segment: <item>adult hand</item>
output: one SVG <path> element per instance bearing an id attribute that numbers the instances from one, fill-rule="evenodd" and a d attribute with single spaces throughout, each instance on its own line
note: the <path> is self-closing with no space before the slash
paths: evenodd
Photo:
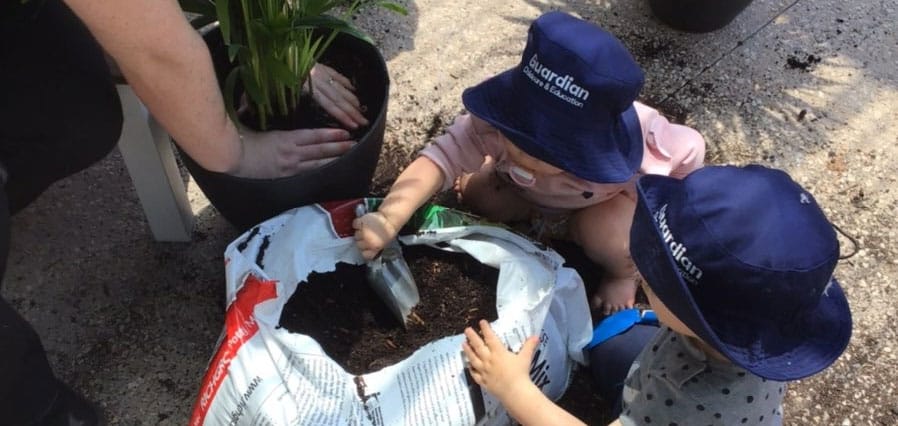
<path id="1" fill-rule="evenodd" d="M 303 171 L 320 167 L 338 158 L 355 145 L 355 141 L 351 140 L 348 131 L 341 129 L 319 128 L 317 129 L 302 129 L 290 131 L 277 131 L 255 132 L 244 129 L 242 133 L 242 151 L 240 163 L 232 175 L 251 178 L 274 178 L 291 176 Z"/>
<path id="2" fill-rule="evenodd" d="M 383 249 L 385 245 L 394 239 L 398 233 L 398 228 L 387 219 L 380 211 L 368 213 L 356 219 L 351 224 L 356 231 L 355 236 L 356 243 L 363 256 L 366 260 L 370 260 L 377 256 Z"/>
<path id="3" fill-rule="evenodd" d="M 511 353 L 493 331 L 486 320 L 481 320 L 479 324 L 483 339 L 470 326 L 463 331 L 468 341 L 462 343 L 463 350 L 468 359 L 471 375 L 477 383 L 499 399 L 506 406 L 515 391 L 524 391 L 534 386 L 529 376 L 530 365 L 538 340 L 535 336 L 527 338 L 518 354 Z"/>
<path id="4" fill-rule="evenodd" d="M 342 124 L 350 129 L 354 129 L 368 124 L 368 120 L 362 115 L 360 102 L 354 93 L 355 89 L 350 80 L 332 68 L 322 64 L 315 64 L 310 73 L 310 77 L 306 84 L 305 89 L 311 91 L 314 100 L 327 112 Z"/>

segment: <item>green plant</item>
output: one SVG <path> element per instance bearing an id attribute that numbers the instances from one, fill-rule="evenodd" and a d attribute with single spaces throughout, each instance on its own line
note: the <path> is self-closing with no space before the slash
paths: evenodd
<path id="1" fill-rule="evenodd" d="M 365 0 L 179 0 L 183 11 L 200 15 L 191 22 L 197 27 L 218 21 L 231 61 L 237 64 L 230 72 L 225 80 L 224 89 L 225 100 L 231 115 L 236 118 L 233 95 L 239 78 L 249 105 L 258 118 L 260 128 L 265 131 L 269 119 L 274 115 L 287 116 L 295 110 L 299 96 L 312 68 L 339 32 L 344 32 L 371 42 L 370 38 L 351 24 L 349 19 L 365 7 L 378 6 L 405 15 L 406 9 L 394 2 Z"/>

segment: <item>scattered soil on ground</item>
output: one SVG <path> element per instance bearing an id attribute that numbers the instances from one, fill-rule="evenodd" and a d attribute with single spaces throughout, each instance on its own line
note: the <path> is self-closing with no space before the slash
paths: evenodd
<path id="1" fill-rule="evenodd" d="M 805 59 L 800 59 L 800 53 L 797 51 L 795 55 L 790 55 L 787 59 L 786 66 L 791 69 L 797 69 L 805 72 L 809 72 L 815 64 L 821 62 L 822 58 L 818 56 L 811 54 L 807 54 Z"/>

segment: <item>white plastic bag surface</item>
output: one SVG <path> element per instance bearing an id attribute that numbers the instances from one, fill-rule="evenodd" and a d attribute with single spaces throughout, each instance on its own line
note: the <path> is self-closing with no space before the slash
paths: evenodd
<path id="1" fill-rule="evenodd" d="M 284 305 L 310 273 L 335 271 L 336 263 L 365 264 L 352 238 L 351 223 L 357 203 L 365 202 L 374 210 L 380 199 L 363 199 L 300 207 L 260 224 L 232 242 L 225 251 L 228 308 L 222 337 L 201 384 L 190 425 L 498 425 L 511 423 L 504 409 L 467 375 L 461 349 L 462 333 L 427 343 L 403 361 L 359 377 L 343 370 L 312 338 L 277 327 Z M 444 250 L 467 253 L 482 263 L 500 269 L 497 285 L 497 320 L 490 324 L 507 345 L 517 351 L 528 336 L 540 335 L 540 343 L 531 366 L 531 378 L 552 400 L 560 397 L 567 387 L 574 363 L 585 364 L 582 349 L 591 337 L 590 313 L 579 274 L 563 266 L 561 256 L 501 227 L 482 225 L 473 217 L 437 206 L 426 206 L 410 222 L 418 232 L 400 238 L 405 245 L 441 245 Z"/>

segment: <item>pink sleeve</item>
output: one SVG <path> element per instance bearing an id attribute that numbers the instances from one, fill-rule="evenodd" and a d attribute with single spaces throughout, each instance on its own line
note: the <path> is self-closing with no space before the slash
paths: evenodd
<path id="1" fill-rule="evenodd" d="M 705 141 L 701 134 L 687 126 L 671 123 L 656 110 L 644 106 L 636 109 L 640 113 L 640 120 L 643 130 L 645 151 L 641 168 L 642 173 L 651 174 L 668 175 L 673 177 L 682 178 L 703 165 L 705 153 Z"/>
<path id="2" fill-rule="evenodd" d="M 464 114 L 456 118 L 455 122 L 446 129 L 445 133 L 435 139 L 433 143 L 426 146 L 420 153 L 435 163 L 442 171 L 444 175 L 442 190 L 444 191 L 452 187 L 456 178 L 462 174 L 476 171 L 480 169 L 487 155 L 493 156 L 495 160 L 501 151 L 501 147 L 496 130 L 481 120 L 468 114 Z"/>

